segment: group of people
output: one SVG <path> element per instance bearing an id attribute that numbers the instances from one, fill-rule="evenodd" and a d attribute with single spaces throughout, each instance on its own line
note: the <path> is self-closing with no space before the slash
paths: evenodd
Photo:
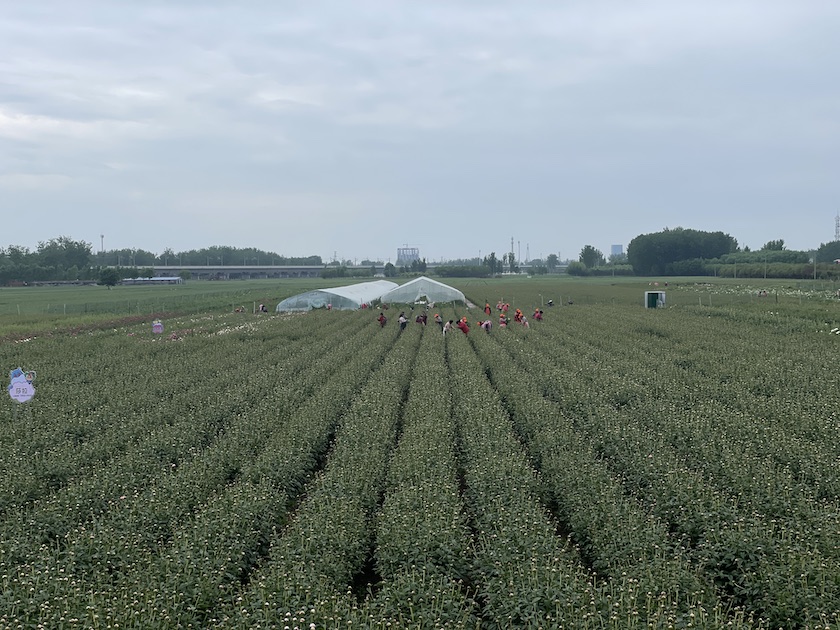
<path id="1" fill-rule="evenodd" d="M 444 335 L 457 328 L 466 335 L 470 330 L 466 315 L 457 320 L 450 320 L 445 322 L 439 313 L 435 313 L 433 320 L 439 327 Z M 500 301 L 496 304 L 499 312 L 499 327 L 506 328 L 511 321 L 507 314 L 511 304 Z M 489 303 L 485 303 L 484 312 L 487 318 L 476 322 L 477 326 L 489 334 L 492 328 L 492 309 Z M 526 328 L 530 327 L 528 319 L 520 308 L 516 308 L 514 312 L 513 321 L 520 324 Z M 399 315 L 398 320 L 401 331 L 405 329 L 409 320 L 404 310 Z M 426 325 L 428 318 L 425 310 L 415 317 L 415 323 Z M 532 317 L 535 321 L 542 321 L 544 316 L 544 310 L 535 307 Z M 381 311 L 377 319 L 381 327 L 385 326 L 388 318 Z M 549 306 L 554 303 L 549 299 Z"/>
<path id="2" fill-rule="evenodd" d="M 453 320 L 443 323 L 443 321 L 439 314 L 435 314 L 435 319 L 441 326 L 442 331 L 444 335 L 456 328 L 462 331 L 465 335 L 468 334 L 470 329 L 465 315 L 456 322 Z"/>

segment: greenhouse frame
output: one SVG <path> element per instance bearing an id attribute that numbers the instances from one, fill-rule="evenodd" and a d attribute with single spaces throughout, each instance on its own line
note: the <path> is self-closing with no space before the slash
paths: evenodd
<path id="1" fill-rule="evenodd" d="M 362 304 L 369 304 L 391 290 L 398 287 L 396 283 L 382 280 L 337 287 L 318 289 L 286 298 L 276 306 L 276 312 L 301 311 L 306 311 L 317 308 L 330 308 L 340 310 L 353 310 L 361 308 Z"/>
<path id="2" fill-rule="evenodd" d="M 466 303 L 465 295 L 460 291 L 450 286 L 427 277 L 421 276 L 395 288 L 381 296 L 381 302 L 386 303 L 413 304 L 421 301 L 432 302 L 453 302 L 458 301 Z"/>

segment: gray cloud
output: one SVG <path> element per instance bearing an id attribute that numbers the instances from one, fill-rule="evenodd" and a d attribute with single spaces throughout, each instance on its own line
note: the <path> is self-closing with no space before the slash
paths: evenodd
<path id="1" fill-rule="evenodd" d="M 44 219 L 4 235 L 5 242 L 30 245 L 60 233 L 93 241 L 104 231 L 110 246 L 185 249 L 213 244 L 250 245 L 287 253 L 393 258 L 398 244 L 417 244 L 430 259 L 506 251 L 513 235 L 533 256 L 553 252 L 572 257 L 587 243 L 603 249 L 668 225 L 725 230 L 749 246 L 784 237 L 790 247 L 812 248 L 833 237 L 839 140 L 836 36 L 840 7 L 835 3 L 744 0 L 680 3 L 650 0 L 643 2 L 489 3 L 162 3 L 55 2 L 8 3 L 0 29 L 0 200 L 3 210 L 36 214 Z"/>

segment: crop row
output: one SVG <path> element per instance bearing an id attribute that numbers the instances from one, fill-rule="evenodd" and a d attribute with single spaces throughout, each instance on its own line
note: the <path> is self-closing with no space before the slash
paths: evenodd
<path id="1" fill-rule="evenodd" d="M 0 437 L 5 456 L 0 464 L 0 512 L 16 511 L 103 466 L 140 448 L 154 432 L 164 432 L 184 421 L 214 409 L 234 410 L 271 391 L 271 383 L 284 369 L 267 363 L 272 355 L 262 343 L 232 343 L 205 335 L 192 335 L 180 343 L 153 343 L 139 335 L 131 335 L 100 333 L 86 337 L 35 340 L 28 348 L 31 352 L 20 364 L 38 368 L 37 397 L 24 409 L 16 409 L 18 417 Z M 301 321 L 278 328 L 271 345 L 283 347 L 292 363 L 300 359 L 300 352 L 309 342 L 302 334 Z M 236 375 L 220 371 L 212 358 L 225 346 L 226 360 L 252 368 L 252 373 L 238 382 Z M 348 333 L 350 322 L 334 323 Z M 56 357 L 69 354 L 73 357 L 72 363 Z"/>
<path id="2" fill-rule="evenodd" d="M 579 439 L 591 446 L 644 511 L 659 519 L 675 534 L 685 536 L 690 558 L 696 570 L 705 573 L 723 599 L 776 623 L 818 623 L 836 613 L 836 528 L 818 516 L 836 514 L 838 510 L 815 498 L 810 490 L 769 456 L 785 457 L 783 433 L 725 406 L 701 407 L 708 414 L 697 421 L 695 405 L 680 404 L 680 397 L 667 392 L 670 386 L 679 393 L 688 390 L 698 378 L 665 381 L 661 366 L 692 352 L 668 354 L 666 339 L 694 347 L 657 322 L 658 336 L 644 334 L 640 344 L 627 344 L 628 328 L 640 325 L 629 318 L 618 326 L 613 318 L 610 331 L 603 323 L 575 320 L 576 326 L 544 330 L 539 349 L 510 336 L 498 336 L 517 369 L 523 371 L 534 387 L 571 419 Z M 750 438 L 730 428 L 737 423 L 751 422 L 764 430 Z M 759 457 L 743 449 L 759 445 L 764 451 Z M 659 361 L 645 361 L 655 350 Z M 702 441 L 715 445 L 703 449 Z"/>
<path id="3" fill-rule="evenodd" d="M 0 529 L 0 627 L 47 627 L 399 627 L 508 628 L 829 627 L 838 620 L 838 549 L 835 444 L 830 443 L 832 391 L 803 397 L 795 377 L 816 341 L 791 339 L 790 322 L 763 332 L 779 337 L 780 358 L 758 346 L 754 321 L 705 317 L 693 311 L 638 312 L 576 306 L 551 311 L 543 323 L 443 336 L 435 325 L 379 328 L 372 313 L 313 313 L 304 317 L 184 321 L 193 330 L 172 341 L 119 330 L 82 337 L 36 340 L 24 356 L 6 348 L 7 359 L 27 369 L 40 360 L 68 380 L 46 379 L 31 410 L 21 407 L 14 434 L 0 436 L 15 458 L 43 457 L 61 463 L 57 477 L 30 463 L 0 462 L 8 470 Z M 98 354 L 124 395 L 111 398 L 86 386 L 96 381 Z M 64 352 L 75 355 L 75 370 L 50 355 Z M 827 370 L 810 365 L 809 377 L 827 378 Z M 36 446 L 27 445 L 25 427 L 30 427 Z M 174 367 L 170 381 L 160 374 Z"/>
<path id="4" fill-rule="evenodd" d="M 292 497 L 325 452 L 338 415 L 358 387 L 373 362 L 379 360 L 389 340 L 378 339 L 379 354 L 359 351 L 373 340 L 353 334 L 336 342 L 328 337 L 317 341 L 306 356 L 285 356 L 285 348 L 274 350 L 274 361 L 279 362 L 278 350 L 291 363 L 276 370 L 275 377 L 287 370 L 306 387 L 291 386 L 284 378 L 268 383 L 263 395 L 250 401 L 252 407 L 233 415 L 216 441 L 172 468 L 167 461 L 165 474 L 152 478 L 149 486 L 114 497 L 92 523 L 67 521 L 69 528 L 58 546 L 42 546 L 23 565 L 18 557 L 15 566 L 6 568 L 6 596 L 14 599 L 8 610 L 24 616 L 50 602 L 61 601 L 62 605 L 51 605 L 59 616 L 79 619 L 79 611 L 73 611 L 72 603 L 104 600 L 103 594 L 113 594 L 115 581 L 126 592 L 128 583 L 147 583 L 151 566 L 158 570 L 166 561 L 156 559 L 152 552 L 162 545 L 164 558 L 169 545 L 177 549 L 178 564 L 185 563 L 184 572 L 189 572 L 189 563 L 179 548 L 185 536 L 207 534 L 207 514 L 224 504 L 244 506 L 251 514 L 260 503 L 243 500 L 243 496 L 261 496 L 272 505 L 285 507 L 287 494 Z M 97 471 L 98 476 L 119 487 L 124 469 L 110 467 Z M 55 588 L 50 579 L 57 574 L 65 576 L 70 589 Z M 244 476 L 244 482 L 214 498 L 215 493 Z M 252 520 L 222 521 L 224 529 L 234 523 L 252 528 Z M 33 588 L 40 596 L 16 600 Z M 298 413 L 304 400 L 311 411 L 303 416 Z M 344 369 L 349 378 L 335 378 L 334 371 Z M 14 533 L 25 536 L 28 529 L 19 527 Z M 311 424 L 311 418 L 323 418 L 321 423 Z M 179 522 L 186 517 L 187 525 L 178 529 Z M 91 485 L 90 494 L 96 496 L 97 486 Z M 171 577 L 178 577 L 178 570 L 171 572 Z M 220 540 L 210 537 L 211 545 Z M 148 596 L 139 599 L 153 602 Z M 334 415 L 323 416 L 332 409 Z M 102 612 L 108 607 L 96 606 Z"/>
<path id="5" fill-rule="evenodd" d="M 372 556 L 372 535 L 374 519 L 384 488 L 388 462 L 400 430 L 402 405 L 407 391 L 418 346 L 416 338 L 402 335 L 341 418 L 334 445 L 324 469 L 306 489 L 305 496 L 287 527 L 274 531 L 269 539 L 266 559 L 250 578 L 249 583 L 235 602 L 221 611 L 218 621 L 221 625 L 260 627 L 282 626 L 291 615 L 335 622 L 352 609 L 353 587 L 356 582 L 363 583 L 366 569 Z"/>

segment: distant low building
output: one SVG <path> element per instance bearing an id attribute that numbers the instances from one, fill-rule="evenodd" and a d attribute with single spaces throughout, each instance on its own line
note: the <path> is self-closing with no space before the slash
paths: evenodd
<path id="1" fill-rule="evenodd" d="M 420 260 L 419 248 L 406 246 L 397 249 L 397 259 L 396 264 L 399 266 L 410 265 L 412 262 Z"/>
<path id="2" fill-rule="evenodd" d="M 180 277 L 148 277 L 144 278 L 126 278 L 121 280 L 120 284 L 125 285 L 150 285 L 173 284 L 181 284 L 185 281 Z"/>

